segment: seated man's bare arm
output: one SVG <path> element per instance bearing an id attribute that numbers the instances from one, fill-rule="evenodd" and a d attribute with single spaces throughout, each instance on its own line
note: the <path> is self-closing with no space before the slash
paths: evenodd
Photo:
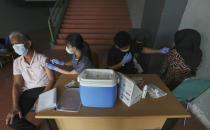
<path id="1" fill-rule="evenodd" d="M 22 94 L 24 82 L 22 75 L 14 75 L 12 91 L 12 97 L 13 105 L 11 111 L 7 114 L 6 121 L 6 125 L 8 125 L 8 123 L 12 124 L 14 116 L 17 114 L 19 115 L 19 118 L 22 118 L 22 114 L 21 110 L 19 106 L 19 99 L 21 92 Z"/>
<path id="2" fill-rule="evenodd" d="M 19 107 L 18 101 L 19 103 L 19 97 L 23 90 L 24 82 L 22 75 L 14 75 L 14 79 L 13 83 L 12 92 L 13 106 L 14 107 Z"/>
<path id="3" fill-rule="evenodd" d="M 51 89 L 54 85 L 55 81 L 55 77 L 54 72 L 45 66 L 44 68 L 47 74 L 49 81 L 48 85 L 46 86 L 43 92 L 45 92 Z M 46 60 L 46 62 L 49 62 L 49 60 Z"/>

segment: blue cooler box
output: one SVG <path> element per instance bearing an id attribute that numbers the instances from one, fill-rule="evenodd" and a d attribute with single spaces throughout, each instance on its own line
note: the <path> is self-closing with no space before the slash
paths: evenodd
<path id="1" fill-rule="evenodd" d="M 86 69 L 78 76 L 78 80 L 80 89 L 80 95 L 81 101 L 83 106 L 90 107 L 94 107 L 109 108 L 114 107 L 117 96 L 117 84 L 119 80 L 118 76 L 113 70 L 107 69 Z"/>

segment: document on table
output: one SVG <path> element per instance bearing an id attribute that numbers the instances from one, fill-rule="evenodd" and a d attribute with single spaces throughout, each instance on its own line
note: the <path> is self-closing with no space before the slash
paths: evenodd
<path id="1" fill-rule="evenodd" d="M 58 104 L 56 110 L 61 111 L 74 112 L 78 112 L 80 108 L 81 104 L 79 89 L 77 88 L 68 88 L 63 94 L 59 101 L 58 100 Z"/>
<path id="2" fill-rule="evenodd" d="M 57 89 L 55 88 L 52 89 L 39 95 L 38 104 L 36 109 L 36 113 L 37 112 L 49 109 L 54 108 L 56 107 L 57 93 Z"/>
<path id="3" fill-rule="evenodd" d="M 58 102 L 57 101 L 57 89 L 55 88 L 53 89 L 48 91 L 41 94 L 40 95 L 38 101 L 38 105 L 36 111 L 36 112 L 40 112 L 41 111 L 50 109 L 55 108 L 55 110 L 59 111 L 72 112 L 78 112 L 80 110 L 81 104 L 79 89 L 80 88 L 67 88 L 62 95 Z"/>

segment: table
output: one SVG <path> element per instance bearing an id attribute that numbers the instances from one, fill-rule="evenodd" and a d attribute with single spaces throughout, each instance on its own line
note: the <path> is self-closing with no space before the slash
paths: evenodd
<path id="1" fill-rule="evenodd" d="M 124 103 L 117 99 L 116 105 L 112 108 L 95 108 L 81 107 L 80 112 L 74 112 L 70 113 L 66 112 L 60 112 L 53 110 L 48 110 L 37 113 L 36 114 L 35 118 L 55 119 L 57 125 L 60 130 L 129 130 L 152 129 L 161 129 L 167 118 L 189 118 L 190 115 L 185 109 L 178 101 L 175 97 L 157 75 L 151 74 L 144 74 L 140 75 L 127 75 L 130 77 L 134 76 L 134 77 L 138 76 L 142 77 L 148 83 L 152 83 L 156 85 L 164 91 L 167 92 L 167 96 L 156 99 L 151 99 L 148 94 L 145 100 L 141 100 L 137 103 L 130 107 L 127 107 Z M 55 85 L 58 91 L 58 96 L 59 98 L 65 89 L 64 85 L 71 81 L 77 79 L 77 75 L 61 75 L 57 81 Z M 77 87 L 78 83 L 74 86 Z"/>

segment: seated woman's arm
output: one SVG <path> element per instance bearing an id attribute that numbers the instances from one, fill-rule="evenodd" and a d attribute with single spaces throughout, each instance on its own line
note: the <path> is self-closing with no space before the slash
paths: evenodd
<path id="1" fill-rule="evenodd" d="M 72 66 L 73 65 L 72 61 L 67 61 L 69 62 L 65 62 L 64 65 L 68 66 Z"/>
<path id="2" fill-rule="evenodd" d="M 78 74 L 74 68 L 72 71 L 70 71 L 58 68 L 57 72 L 59 72 L 63 74 Z"/>
<path id="3" fill-rule="evenodd" d="M 54 59 L 50 60 L 51 63 L 55 65 L 55 64 L 63 66 L 65 65 L 68 66 L 72 66 L 72 61 L 68 61 L 68 62 L 61 61 L 57 59 Z"/>
<path id="4" fill-rule="evenodd" d="M 74 70 L 70 71 L 62 69 L 54 65 L 47 62 L 46 61 L 45 65 L 48 69 L 53 70 L 59 72 L 63 74 L 76 74 L 78 73 Z"/>
<path id="5" fill-rule="evenodd" d="M 93 66 L 91 62 L 88 58 L 85 58 L 80 61 L 80 62 L 73 70 L 69 71 L 59 68 L 58 68 L 57 72 L 59 72 L 63 74 L 79 74 L 80 73 L 85 69 L 94 67 Z M 72 65 L 72 62 L 71 63 Z"/>

